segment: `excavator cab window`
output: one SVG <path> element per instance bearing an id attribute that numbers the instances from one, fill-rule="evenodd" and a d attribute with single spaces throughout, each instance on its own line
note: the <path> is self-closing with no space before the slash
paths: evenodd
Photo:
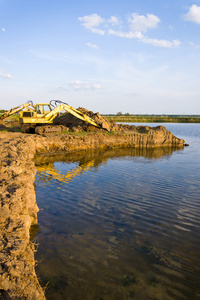
<path id="1" fill-rule="evenodd" d="M 50 112 L 51 111 L 51 107 L 48 105 L 44 105 L 43 108 L 44 108 L 44 112 L 45 114 Z"/>
<path id="2" fill-rule="evenodd" d="M 51 107 L 47 104 L 38 104 L 37 106 L 36 104 L 35 110 L 37 114 L 46 114 L 50 112 L 51 111 Z"/>

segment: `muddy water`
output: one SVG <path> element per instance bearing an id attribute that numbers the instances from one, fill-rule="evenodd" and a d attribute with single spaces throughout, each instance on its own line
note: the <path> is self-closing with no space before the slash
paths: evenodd
<path id="1" fill-rule="evenodd" d="M 87 152 L 64 156 L 44 157 L 36 158 L 37 169 L 36 186 L 37 203 L 41 210 L 38 215 L 39 223 L 39 230 L 35 237 L 39 244 L 36 258 L 39 262 L 36 270 L 43 287 L 47 284 L 46 295 L 47 299 L 71 299 L 75 300 L 98 299 L 200 299 L 200 222 L 199 218 L 200 206 L 200 155 L 200 124 L 165 124 L 165 126 L 177 136 L 184 139 L 191 145 L 181 150 L 171 149 L 156 149 L 144 150 L 124 149 L 116 151 L 102 152 Z"/>

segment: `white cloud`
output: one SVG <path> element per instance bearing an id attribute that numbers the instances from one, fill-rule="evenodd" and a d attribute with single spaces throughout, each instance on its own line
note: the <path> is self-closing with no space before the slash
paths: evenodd
<path id="1" fill-rule="evenodd" d="M 87 45 L 87 46 L 94 49 L 98 49 L 100 48 L 96 45 L 94 44 L 92 44 L 89 42 L 85 44 Z"/>
<path id="2" fill-rule="evenodd" d="M 129 19 L 128 20 L 129 24 L 130 22 L 130 27 L 131 31 L 138 32 L 145 32 L 148 30 L 146 29 L 156 28 L 158 24 L 160 21 L 160 19 L 156 16 L 152 14 L 147 14 L 147 16 L 141 15 L 136 14 L 138 13 L 133 13 Z"/>
<path id="3" fill-rule="evenodd" d="M 1 28 L 2 31 L 5 32 L 5 28 Z"/>
<path id="4" fill-rule="evenodd" d="M 113 29 L 112 26 L 121 25 L 118 18 L 115 16 L 111 16 L 107 21 L 101 17 L 96 14 L 91 14 L 91 15 L 78 18 L 84 27 L 95 33 L 103 35 L 106 33 L 109 35 L 113 35 L 118 37 L 130 39 L 138 39 L 142 42 L 146 44 L 150 44 L 154 46 L 170 48 L 173 47 L 178 46 L 182 43 L 177 40 L 170 41 L 163 39 L 151 39 L 144 35 L 147 31 L 147 30 L 157 28 L 159 23 L 161 22 L 159 18 L 155 14 L 140 15 L 137 13 L 132 13 L 127 20 L 129 28 L 127 31 Z M 104 30 L 98 27 L 101 26 L 104 25 Z M 86 45 L 92 47 L 91 43 Z"/>
<path id="5" fill-rule="evenodd" d="M 171 42 L 167 40 L 152 39 L 148 38 L 144 38 L 142 41 L 146 44 L 150 44 L 154 46 L 156 46 L 168 48 L 176 47 L 180 45 L 182 43 L 178 40 L 174 40 Z"/>
<path id="6" fill-rule="evenodd" d="M 111 17 L 108 21 L 108 23 L 112 24 L 113 26 L 121 24 L 120 23 L 120 22 L 116 16 L 111 16 Z"/>
<path id="7" fill-rule="evenodd" d="M 0 77 L 3 78 L 12 79 L 13 78 L 12 75 L 9 74 L 4 72 L 4 71 L 0 69 Z"/>
<path id="8" fill-rule="evenodd" d="M 98 27 L 101 23 L 105 22 L 103 21 L 105 20 L 96 14 L 92 14 L 88 16 L 81 17 L 77 18 L 82 22 L 82 25 L 88 29 L 95 27 Z"/>
<path id="9" fill-rule="evenodd" d="M 140 32 L 136 32 L 130 31 L 128 32 L 116 31 L 112 29 L 110 29 L 109 31 L 108 29 L 108 34 L 110 35 L 114 35 L 120 37 L 132 39 L 135 38 L 141 39 L 143 38 L 143 34 Z"/>
<path id="10" fill-rule="evenodd" d="M 104 35 L 105 33 L 105 31 L 97 28 L 91 28 L 90 30 L 94 33 L 101 35 Z"/>
<path id="11" fill-rule="evenodd" d="M 140 32 L 131 32 L 133 31 L 127 32 L 115 31 L 111 29 L 108 32 L 108 34 L 117 36 L 119 37 L 131 39 L 136 38 L 140 40 L 144 43 L 146 44 L 150 44 L 154 46 L 169 48 L 176 47 L 180 45 L 182 43 L 178 40 L 173 40 L 172 42 L 167 40 L 161 39 L 162 40 L 157 39 L 153 39 L 146 37 Z"/>
<path id="12" fill-rule="evenodd" d="M 99 35 L 104 35 L 105 31 L 98 28 L 101 24 L 105 22 L 105 20 L 96 14 L 92 14 L 87 16 L 81 17 L 78 18 L 78 19 L 82 24 L 85 28 L 90 30 L 94 33 L 101 34 Z"/>
<path id="13" fill-rule="evenodd" d="M 73 89 L 78 90 L 98 90 L 102 88 L 99 84 L 95 83 L 88 82 L 84 82 L 76 80 L 77 81 L 74 81 L 70 82 L 70 85 Z"/>
<path id="14" fill-rule="evenodd" d="M 200 6 L 198 6 L 194 4 L 194 5 L 191 6 L 188 13 L 184 15 L 184 19 L 187 21 L 190 21 L 195 23 L 200 24 Z"/>

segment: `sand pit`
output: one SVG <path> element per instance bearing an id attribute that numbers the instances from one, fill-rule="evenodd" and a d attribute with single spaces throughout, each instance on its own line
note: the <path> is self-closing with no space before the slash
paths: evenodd
<path id="1" fill-rule="evenodd" d="M 99 149 L 107 151 L 107 150 L 124 148 L 147 149 L 161 147 L 184 148 L 184 140 L 177 138 L 163 126 L 158 126 L 153 128 L 146 126 L 139 126 L 119 125 L 114 122 L 109 122 L 98 113 L 95 114 L 84 109 L 79 109 L 86 113 L 98 123 L 106 121 L 109 129 L 108 131 L 95 127 L 80 120 L 68 114 L 64 114 L 55 120 L 57 124 L 60 124 L 72 132 L 65 131 L 58 134 L 47 134 L 40 135 L 17 132 L 11 132 L 17 130 L 16 123 L 12 124 L 8 122 L 1 122 L 0 127 L 0 143 L 1 155 L 0 160 L 1 172 L 0 176 L 1 190 L 1 194 L 0 203 L 1 207 L 0 220 L 1 251 L 0 260 L 0 299 L 22 299 L 39 300 L 45 299 L 44 292 L 40 285 L 35 273 L 35 268 L 34 254 L 35 248 L 30 239 L 30 227 L 37 224 L 37 213 L 38 209 L 35 198 L 34 181 L 36 169 L 33 160 L 36 153 L 44 154 L 45 153 L 72 153 L 81 150 L 94 150 Z M 78 131 L 87 131 L 83 133 Z"/>

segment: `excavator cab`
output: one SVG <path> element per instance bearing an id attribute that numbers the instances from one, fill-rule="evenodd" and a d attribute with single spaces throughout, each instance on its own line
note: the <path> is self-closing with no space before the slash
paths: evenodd
<path id="1" fill-rule="evenodd" d="M 38 114 L 45 115 L 52 111 L 52 109 L 50 105 L 48 104 L 50 103 L 38 103 L 40 104 L 36 104 L 35 107 L 35 112 Z"/>

